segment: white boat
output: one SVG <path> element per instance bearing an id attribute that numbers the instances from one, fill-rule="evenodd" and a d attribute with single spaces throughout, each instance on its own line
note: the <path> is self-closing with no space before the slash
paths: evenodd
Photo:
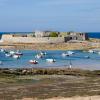
<path id="1" fill-rule="evenodd" d="M 23 55 L 23 53 L 21 53 L 18 49 L 17 52 L 14 53 L 17 55 Z"/>
<path id="2" fill-rule="evenodd" d="M 94 53 L 94 51 L 92 50 L 87 51 L 90 53 Z"/>
<path id="3" fill-rule="evenodd" d="M 72 67 L 72 63 L 70 59 L 69 66 L 70 70 Z"/>
<path id="4" fill-rule="evenodd" d="M 16 59 L 19 59 L 21 57 L 19 55 L 15 55 L 15 53 L 12 57 Z"/>
<path id="5" fill-rule="evenodd" d="M 100 54 L 100 51 L 97 53 Z"/>
<path id="6" fill-rule="evenodd" d="M 41 51 L 40 54 L 42 55 L 46 55 L 48 53 Z"/>
<path id="7" fill-rule="evenodd" d="M 74 54 L 74 52 L 72 51 L 68 51 L 66 52 L 70 55 Z"/>
<path id="8" fill-rule="evenodd" d="M 52 62 L 56 62 L 56 60 L 54 59 L 46 59 L 46 61 L 52 63 Z"/>
<path id="9" fill-rule="evenodd" d="M 87 56 L 83 56 L 88 59 L 91 57 Z"/>
<path id="10" fill-rule="evenodd" d="M 16 53 L 13 51 L 8 52 L 13 55 L 14 54 Z"/>
<path id="11" fill-rule="evenodd" d="M 0 61 L 0 65 L 4 64 L 2 63 L 4 62 Z"/>
<path id="12" fill-rule="evenodd" d="M 2 52 L 6 51 L 4 49 L 0 49 L 1 53 Z"/>
<path id="13" fill-rule="evenodd" d="M 68 56 L 70 55 L 67 53 L 62 53 L 62 55 L 63 57 Z"/>
<path id="14" fill-rule="evenodd" d="M 13 55 L 6 53 L 5 56 L 7 57 L 11 57 Z"/>
<path id="15" fill-rule="evenodd" d="M 40 59 L 38 58 L 43 58 L 43 55 L 39 54 L 38 54 L 34 57 L 36 58 Z"/>
<path id="16" fill-rule="evenodd" d="M 38 64 L 38 61 L 34 60 L 29 60 L 29 63 L 34 64 Z"/>

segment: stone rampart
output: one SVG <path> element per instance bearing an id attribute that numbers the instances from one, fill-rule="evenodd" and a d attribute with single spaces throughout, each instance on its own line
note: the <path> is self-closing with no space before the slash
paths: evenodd
<path id="1" fill-rule="evenodd" d="M 1 38 L 4 42 L 13 43 L 61 43 L 65 42 L 65 41 L 64 37 L 38 37 L 40 38 L 32 37 L 14 37 L 13 35 L 9 34 L 5 34 L 1 36 L 3 37 Z"/>

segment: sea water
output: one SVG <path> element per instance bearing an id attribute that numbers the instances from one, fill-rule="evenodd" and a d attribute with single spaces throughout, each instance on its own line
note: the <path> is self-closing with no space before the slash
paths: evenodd
<path id="1" fill-rule="evenodd" d="M 65 67 L 68 68 L 70 64 L 70 60 L 72 64 L 73 69 L 74 68 L 78 68 L 87 69 L 91 70 L 98 69 L 100 70 L 100 54 L 96 53 L 92 53 L 84 52 L 80 50 L 73 50 L 75 51 L 72 51 L 76 53 L 70 56 L 63 57 L 62 54 L 64 52 L 66 52 L 66 49 L 65 51 L 63 50 L 48 50 L 44 51 L 48 54 L 46 55 L 42 58 L 38 59 L 35 58 L 35 55 L 39 53 L 41 51 L 35 50 L 22 50 L 21 53 L 22 51 L 23 55 L 20 59 L 15 59 L 11 57 L 6 57 L 4 53 L 0 52 L 0 61 L 4 62 L 2 63 L 4 64 L 0 65 L 0 68 L 50 68 L 48 67 L 52 68 L 57 67 L 61 68 Z M 52 58 L 56 60 L 56 62 L 54 63 L 50 63 L 46 62 L 46 58 L 47 60 L 48 58 Z M 29 61 L 29 60 L 33 59 L 34 61 L 34 59 L 38 61 L 39 63 L 35 65 L 34 64 L 30 64 Z M 86 58 L 86 56 L 88 56 L 91 58 Z"/>

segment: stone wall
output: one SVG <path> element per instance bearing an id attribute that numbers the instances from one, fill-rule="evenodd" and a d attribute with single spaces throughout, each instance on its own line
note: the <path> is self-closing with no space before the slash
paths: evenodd
<path id="1" fill-rule="evenodd" d="M 38 38 L 34 37 L 13 37 L 13 35 L 9 34 L 4 34 L 3 36 L 2 34 L 2 39 L 4 42 L 15 43 L 61 43 L 65 42 L 65 38 L 63 37 L 42 37 Z"/>

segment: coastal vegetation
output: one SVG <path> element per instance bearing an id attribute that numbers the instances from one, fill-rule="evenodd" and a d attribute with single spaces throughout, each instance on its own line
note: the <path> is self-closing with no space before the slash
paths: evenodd
<path id="1" fill-rule="evenodd" d="M 55 32 L 51 32 L 50 35 L 50 37 L 58 37 L 58 34 Z"/>

